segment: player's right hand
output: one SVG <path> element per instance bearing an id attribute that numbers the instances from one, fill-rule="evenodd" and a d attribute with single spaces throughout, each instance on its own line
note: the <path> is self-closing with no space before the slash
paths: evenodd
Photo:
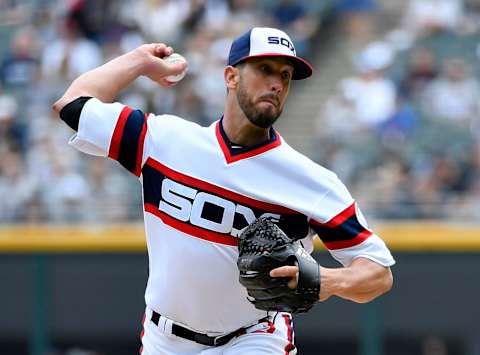
<path id="1" fill-rule="evenodd" d="M 138 55 L 141 56 L 143 65 L 142 71 L 143 75 L 149 78 L 164 87 L 170 87 L 176 84 L 166 80 L 165 78 L 172 75 L 178 75 L 186 69 L 188 63 L 169 63 L 161 59 L 172 54 L 174 52 L 173 48 L 162 43 L 153 43 L 151 44 L 145 44 L 139 47 L 135 50 Z"/>

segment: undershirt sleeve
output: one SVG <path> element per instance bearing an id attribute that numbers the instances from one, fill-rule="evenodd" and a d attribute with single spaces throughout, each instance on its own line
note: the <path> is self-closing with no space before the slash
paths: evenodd
<path id="1" fill-rule="evenodd" d="M 92 97 L 83 96 L 76 99 L 64 106 L 60 112 L 60 118 L 71 128 L 76 131 L 78 131 L 79 124 L 81 112 L 85 104 L 88 100 L 92 98 Z"/>

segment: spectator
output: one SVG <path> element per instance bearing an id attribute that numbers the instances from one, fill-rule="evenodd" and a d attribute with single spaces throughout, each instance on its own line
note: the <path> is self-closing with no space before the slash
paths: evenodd
<path id="1" fill-rule="evenodd" d="M 23 151 L 26 147 L 26 130 L 18 121 L 18 104 L 14 96 L 6 94 L 0 94 L 0 149 L 3 148 L 13 147 Z"/>
<path id="2" fill-rule="evenodd" d="M 358 189 L 357 198 L 371 207 L 368 212 L 377 218 L 386 219 L 403 219 L 418 218 L 419 212 L 414 191 L 411 182 L 410 167 L 408 162 L 403 158 L 395 153 L 385 151 L 382 162 L 368 170 L 357 179 Z M 370 183 L 375 180 L 374 184 Z"/>
<path id="3" fill-rule="evenodd" d="M 348 40 L 355 46 L 358 44 L 363 45 L 372 39 L 374 28 L 374 18 L 373 14 L 379 9 L 375 0 L 341 0 L 336 2 L 336 11 L 342 23 L 343 30 L 345 31 Z"/>
<path id="4" fill-rule="evenodd" d="M 42 75 L 44 80 L 55 81 L 60 85 L 65 81 L 71 80 L 84 72 L 101 64 L 102 58 L 102 54 L 98 45 L 94 42 L 86 38 L 80 30 L 80 28 L 74 17 L 67 17 L 60 19 L 59 28 L 60 37 L 45 46 L 42 59 Z"/>
<path id="5" fill-rule="evenodd" d="M 424 98 L 426 90 L 431 82 L 439 76 L 436 62 L 433 54 L 428 48 L 414 48 L 409 54 L 407 71 L 403 79 L 400 84 L 400 93 L 405 99 L 417 102 L 421 102 Z"/>
<path id="6" fill-rule="evenodd" d="M 74 171 L 72 162 L 64 155 L 55 155 L 52 166 L 52 174 L 50 178 L 47 182 L 48 186 L 43 186 L 42 190 L 44 194 L 44 201 L 47 207 L 49 218 L 54 222 L 78 222 L 85 221 L 87 217 L 87 211 L 86 204 L 88 196 L 88 185 L 85 177 L 79 174 Z"/>
<path id="7" fill-rule="evenodd" d="M 23 1 L 0 1 L 0 27 L 3 26 L 19 25 L 27 22 L 31 15 L 34 9 L 32 5 L 27 2 Z"/>
<path id="8" fill-rule="evenodd" d="M 178 43 L 182 35 L 182 28 L 184 21 L 186 21 L 190 13 L 190 1 L 184 0 L 143 0 L 141 1 L 128 1 L 124 3 L 122 14 L 127 21 L 135 23 L 142 31 L 150 41 L 157 42 L 167 42 L 172 45 Z"/>
<path id="9" fill-rule="evenodd" d="M 232 14 L 228 1 L 224 0 L 206 0 L 204 6 L 201 21 L 195 30 L 198 30 L 204 26 L 212 29 L 216 31 L 224 31 L 227 26 L 228 28 L 228 22 L 230 21 Z M 195 31 L 191 31 L 190 34 L 195 33 Z M 201 0 L 199 1 L 196 2 L 202 2 Z"/>
<path id="10" fill-rule="evenodd" d="M 232 15 L 230 20 L 234 22 L 243 23 L 242 29 L 238 29 L 240 33 L 244 32 L 248 28 L 256 26 L 261 24 L 265 25 L 265 15 L 261 8 L 255 0 L 229 0 Z"/>
<path id="11" fill-rule="evenodd" d="M 400 97 L 397 96 L 396 109 L 390 118 L 378 127 L 378 132 L 382 141 L 383 145 L 401 152 L 410 139 L 411 141 L 419 122 L 419 117 L 414 107 L 409 102 L 404 100 Z"/>
<path id="12" fill-rule="evenodd" d="M 448 203 L 451 196 L 461 190 L 461 181 L 462 173 L 460 163 L 448 156 L 440 154 L 436 156 L 432 156 L 416 177 L 415 186 L 415 194 L 418 206 L 420 211 L 419 216 L 426 218 L 441 218 L 445 216 L 445 213 L 448 209 Z"/>
<path id="13" fill-rule="evenodd" d="M 109 168 L 111 165 L 103 159 L 88 159 L 88 197 L 86 197 L 86 205 L 90 207 L 87 210 L 87 220 L 94 222 L 103 222 L 107 223 L 114 222 L 121 222 L 127 220 L 129 203 L 126 193 L 128 190 L 125 181 L 121 175 L 115 173 Z"/>
<path id="14" fill-rule="evenodd" d="M 25 90 L 39 79 L 40 71 L 40 60 L 39 58 L 40 44 L 33 27 L 21 27 L 14 35 L 10 45 L 10 51 L 6 53 L 4 58 L 0 66 L 0 81 L 3 85 L 5 89 L 10 90 L 18 89 Z"/>
<path id="15" fill-rule="evenodd" d="M 38 183 L 34 176 L 29 174 L 25 167 L 24 162 L 20 153 L 12 150 L 7 150 L 0 154 L 0 197 L 0 221 L 3 223 L 10 223 L 19 222 L 25 219 L 25 208 L 34 198 L 38 188 Z"/>
<path id="16" fill-rule="evenodd" d="M 309 50 L 310 39 L 318 28 L 318 21 L 316 17 L 308 15 L 308 11 L 306 7 L 303 3 L 292 0 L 282 0 L 274 7 L 273 12 L 275 26 L 282 28 L 290 34 L 293 41 L 296 45 L 296 52 L 300 55 L 305 55 Z"/>
<path id="17" fill-rule="evenodd" d="M 381 42 L 374 42 L 367 47 L 355 60 L 355 65 L 358 75 L 354 77 L 345 79 L 341 82 L 342 95 L 350 100 L 353 104 L 354 118 L 359 125 L 367 129 L 374 129 L 384 122 L 392 115 L 395 110 L 396 90 L 392 81 L 386 77 L 384 71 L 391 63 L 393 58 L 393 54 L 389 46 Z"/>
<path id="18" fill-rule="evenodd" d="M 463 0 L 410 0 L 403 20 L 404 29 L 409 32 L 415 37 L 419 37 L 431 34 L 440 31 L 455 31 L 461 25 L 464 14 L 463 11 Z"/>
<path id="19" fill-rule="evenodd" d="M 461 58 L 452 58 L 445 62 L 441 76 L 433 82 L 428 91 L 423 104 L 427 113 L 434 117 L 436 117 L 461 124 L 469 125 L 480 113 L 480 84 L 478 80 L 472 76 L 466 62 Z"/>

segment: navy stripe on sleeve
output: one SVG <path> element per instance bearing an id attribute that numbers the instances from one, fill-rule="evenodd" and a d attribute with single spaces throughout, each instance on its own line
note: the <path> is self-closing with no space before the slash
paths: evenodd
<path id="1" fill-rule="evenodd" d="M 141 159 L 138 154 L 138 150 L 142 148 L 140 142 L 143 130 L 146 123 L 145 116 L 143 112 L 139 110 L 133 110 L 129 115 L 126 121 L 120 141 L 119 150 L 117 161 L 125 168 L 134 174 L 137 168 L 137 157 Z"/>
<path id="2" fill-rule="evenodd" d="M 319 225 L 312 225 L 312 227 L 319 236 L 323 242 L 330 242 L 344 240 L 349 240 L 356 237 L 360 233 L 366 229 L 358 222 L 356 215 L 353 215 L 341 224 L 337 226 L 332 228 L 327 226 Z"/>
<path id="3" fill-rule="evenodd" d="M 346 209 L 334 218 L 328 222 L 322 223 L 312 220 L 310 224 L 312 229 L 317 233 L 319 237 L 328 249 L 340 249 L 354 246 L 359 244 L 372 235 L 372 232 L 362 225 L 359 220 L 354 203 Z"/>

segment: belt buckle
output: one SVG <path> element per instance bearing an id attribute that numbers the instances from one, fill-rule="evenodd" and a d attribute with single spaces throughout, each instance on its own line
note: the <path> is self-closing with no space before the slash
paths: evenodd
<path id="1" fill-rule="evenodd" d="M 232 338 L 228 336 L 231 334 L 227 334 L 227 335 L 218 336 L 213 339 L 214 346 L 220 346 L 226 344 Z"/>
<path id="2" fill-rule="evenodd" d="M 211 346 L 220 346 L 226 344 L 229 340 L 229 336 L 230 334 L 213 337 L 205 334 L 197 333 L 194 336 L 195 343 L 196 342 L 204 345 Z"/>
<path id="3" fill-rule="evenodd" d="M 215 346 L 216 344 L 216 337 L 211 337 L 205 334 L 199 333 L 195 333 L 194 336 L 194 341 L 201 344 L 209 346 Z"/>

